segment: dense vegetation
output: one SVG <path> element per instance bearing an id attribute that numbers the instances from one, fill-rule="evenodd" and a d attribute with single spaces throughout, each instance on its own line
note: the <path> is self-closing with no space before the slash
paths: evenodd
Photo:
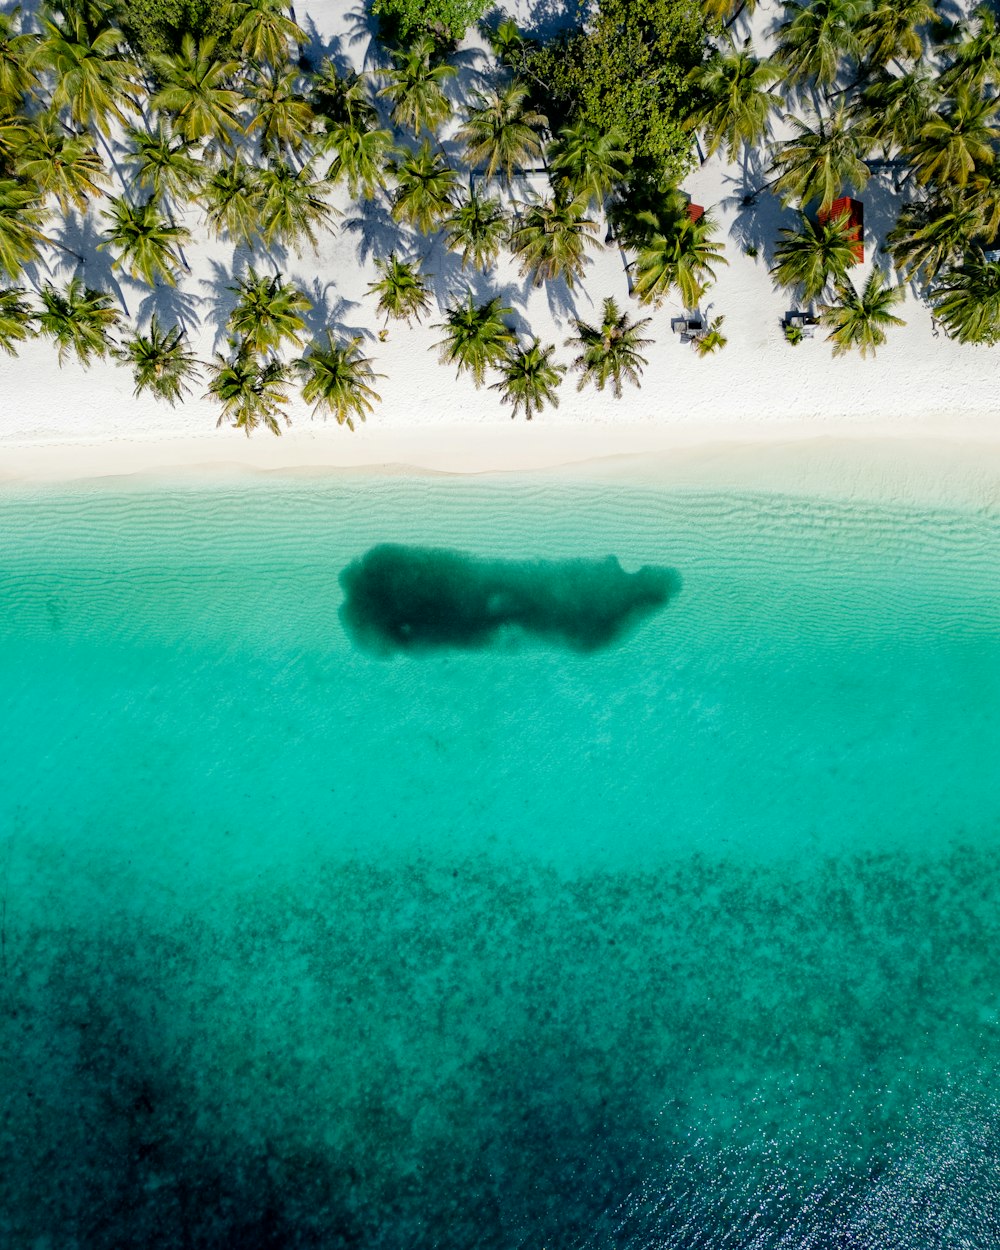
<path id="1" fill-rule="evenodd" d="M 1000 340 L 1000 265 L 990 250 L 1000 224 L 999 28 L 987 8 L 950 26 L 923 0 L 786 0 L 773 56 L 765 58 L 736 33 L 753 9 L 748 0 L 599 0 L 586 25 L 546 45 L 533 42 L 507 18 L 485 27 L 497 65 L 460 99 L 452 46 L 483 9 L 482 0 L 374 0 L 385 38 L 382 67 L 361 75 L 310 58 L 310 39 L 281 0 L 46 0 L 35 18 L 15 10 L 0 13 L 0 276 L 0 349 L 13 354 L 30 335 L 51 337 L 60 360 L 113 358 L 132 370 L 136 389 L 176 404 L 202 376 L 225 421 L 247 431 L 262 425 L 279 433 L 295 379 L 313 409 L 349 426 L 373 410 L 377 375 L 364 341 L 316 325 L 309 297 L 271 269 L 276 251 L 311 247 L 336 226 L 332 194 L 382 202 L 401 230 L 398 248 L 377 260 L 370 292 L 385 325 L 436 316 L 441 359 L 483 386 L 488 379 L 516 415 L 556 404 L 565 367 L 551 360 L 555 346 L 517 338 L 500 295 L 485 299 L 457 290 L 436 315 L 427 279 L 405 244 L 404 232 L 439 236 L 468 269 L 490 273 L 506 249 L 532 284 L 579 282 L 608 222 L 630 259 L 631 293 L 652 306 L 673 294 L 695 310 L 725 257 L 710 213 L 694 220 L 676 184 L 691 165 L 696 135 L 705 154 L 722 153 L 760 183 L 745 198 L 774 193 L 799 209 L 799 224 L 774 241 L 774 280 L 817 308 L 836 350 L 873 351 L 884 342 L 903 291 L 877 270 L 859 291 L 848 274 L 854 261 L 849 223 L 828 214 L 833 200 L 879 176 L 907 185 L 908 199 L 886 241 L 896 270 L 926 295 L 946 333 L 966 343 Z M 157 292 L 171 288 L 187 268 L 185 213 L 199 206 L 209 233 L 252 249 L 262 262 L 232 276 L 226 350 L 200 362 L 189 344 L 182 310 L 166 325 L 155 315 L 133 325 L 109 293 L 91 286 L 71 222 L 90 221 L 119 272 Z M 605 299 L 599 324 L 573 320 L 578 382 L 622 393 L 623 383 L 640 384 L 647 323 Z M 63 285 L 39 277 L 38 261 L 54 247 L 74 273 Z M 547 193 L 526 198 L 519 172 L 538 165 L 547 171 Z M 724 345 L 718 317 L 695 338 L 702 353 Z M 792 105 L 790 139 L 772 141 L 772 121 Z"/>

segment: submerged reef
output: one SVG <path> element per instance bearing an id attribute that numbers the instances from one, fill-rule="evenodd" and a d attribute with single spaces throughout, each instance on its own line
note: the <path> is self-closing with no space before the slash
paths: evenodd
<path id="1" fill-rule="evenodd" d="M 480 557 L 446 549 L 380 544 L 343 570 L 340 579 L 346 598 L 341 611 L 342 623 L 357 646 L 377 654 L 450 648 L 475 649 L 489 647 L 502 632 L 528 635 L 581 652 L 592 652 L 613 644 L 642 619 L 663 607 L 680 590 L 680 576 L 672 569 L 646 565 L 634 573 L 625 572 L 617 559 L 512 560 Z"/>

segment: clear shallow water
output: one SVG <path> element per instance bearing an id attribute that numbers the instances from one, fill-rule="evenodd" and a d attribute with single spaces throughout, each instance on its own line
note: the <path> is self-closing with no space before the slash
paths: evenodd
<path id="1" fill-rule="evenodd" d="M 753 1247 L 981 1246 L 1000 1237 L 1000 799 L 1000 521 L 995 515 L 559 483 L 382 479 L 183 489 L 0 494 L 0 910 L 0 1233 L 10 1246 Z M 485 557 L 606 557 L 675 569 L 683 589 L 623 640 L 589 654 L 501 635 L 489 648 L 379 658 L 353 645 L 339 621 L 341 570 L 380 542 L 447 546 Z"/>

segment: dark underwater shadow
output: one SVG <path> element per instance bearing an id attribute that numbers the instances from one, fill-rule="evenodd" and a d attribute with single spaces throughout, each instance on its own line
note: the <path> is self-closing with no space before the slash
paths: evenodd
<path id="1" fill-rule="evenodd" d="M 613 555 L 603 559 L 525 560 L 488 559 L 446 549 L 379 544 L 344 569 L 339 578 L 346 597 L 340 615 L 347 633 L 359 648 L 378 655 L 446 649 L 481 649 L 489 647 L 501 632 L 528 635 L 584 654 L 611 646 L 646 617 L 662 608 L 680 589 L 681 579 L 674 570 L 650 565 L 628 574 Z"/>

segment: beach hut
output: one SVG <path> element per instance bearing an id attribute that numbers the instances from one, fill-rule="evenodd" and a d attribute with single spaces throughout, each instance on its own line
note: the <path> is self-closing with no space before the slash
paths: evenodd
<path id="1" fill-rule="evenodd" d="M 704 207 L 689 200 L 687 207 L 687 214 L 692 223 L 697 223 L 704 215 L 705 210 Z"/>
<path id="2" fill-rule="evenodd" d="M 863 202 L 846 196 L 833 200 L 829 209 L 818 213 L 818 219 L 821 224 L 847 216 L 855 263 L 862 263 L 864 259 L 863 229 L 864 221 Z"/>

